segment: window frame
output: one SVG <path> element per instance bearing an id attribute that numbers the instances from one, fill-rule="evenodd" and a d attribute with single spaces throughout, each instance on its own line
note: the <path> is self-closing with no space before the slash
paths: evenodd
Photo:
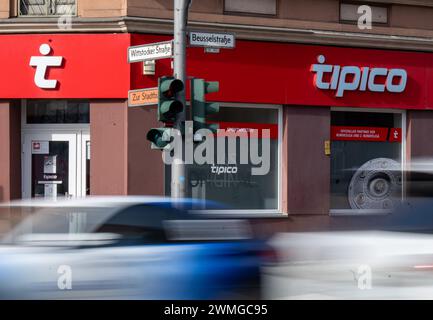
<path id="1" fill-rule="evenodd" d="M 354 0 L 341 0 L 339 1 L 338 12 L 338 20 L 340 24 L 355 25 L 357 25 L 357 21 L 356 21 L 341 19 L 341 5 L 344 4 L 349 4 L 361 6 L 362 5 L 367 5 L 373 7 L 381 7 L 386 9 L 387 13 L 387 23 L 375 22 L 372 21 L 372 26 L 384 27 L 388 27 L 390 26 L 391 14 L 391 6 L 390 4 L 371 2 L 362 2 Z"/>
<path id="2" fill-rule="evenodd" d="M 21 2 L 25 0 L 16 0 L 15 2 L 16 16 L 20 18 L 58 18 L 64 16 L 78 17 L 78 0 L 74 0 L 74 8 L 75 14 L 53 14 L 40 15 L 36 15 L 22 14 L 20 9 L 21 3 Z M 48 7 L 48 3 L 47 1 L 46 7 Z M 56 1 L 54 0 L 46 0 L 49 1 Z"/>
<path id="3" fill-rule="evenodd" d="M 277 0 L 275 0 L 275 14 L 257 13 L 252 12 L 248 12 L 236 11 L 226 10 L 226 1 L 228 0 L 224 0 L 223 3 L 223 14 L 226 15 L 227 15 L 248 16 L 253 17 L 275 18 L 278 17 L 279 9 L 279 1 Z"/>
<path id="4" fill-rule="evenodd" d="M 27 123 L 27 99 L 21 99 L 21 125 L 22 129 L 42 129 L 57 130 L 61 131 L 64 130 L 89 130 L 90 128 L 91 118 L 88 123 L 31 123 Z M 67 100 L 65 101 L 72 100 L 87 100 L 85 99 L 35 99 L 38 100 Z M 87 101 L 89 104 L 89 114 L 90 112 L 91 103 L 88 99 Z M 89 116 L 90 119 L 90 113 Z"/>
<path id="5" fill-rule="evenodd" d="M 189 210 L 192 212 L 202 213 L 219 214 L 225 215 L 226 214 L 231 214 L 248 215 L 268 217 L 274 215 L 279 217 L 288 215 L 282 211 L 282 185 L 283 181 L 282 174 L 282 163 L 283 127 L 283 105 L 270 104 L 244 103 L 234 103 L 218 102 L 220 107 L 258 109 L 273 109 L 277 110 L 278 137 L 277 156 L 278 165 L 277 166 L 277 207 L 274 209 L 223 209 L 201 210 Z M 166 181 L 165 168 L 164 171 L 164 190 L 166 190 Z M 189 104 L 188 100 L 187 104 Z"/>
<path id="6" fill-rule="evenodd" d="M 402 132 L 401 153 L 400 162 L 401 160 L 402 178 L 402 189 L 401 200 L 405 200 L 406 183 L 404 173 L 407 167 L 406 156 L 406 136 L 407 126 L 406 128 L 407 115 L 406 110 L 398 109 L 374 108 L 367 108 L 345 107 L 331 107 L 330 110 L 332 112 L 355 112 L 378 113 L 386 113 L 401 114 L 401 126 Z M 329 212 L 329 216 L 378 216 L 390 214 L 393 210 L 379 209 L 334 209 L 330 207 Z M 329 199 L 331 199 L 331 190 L 330 188 Z M 331 117 L 330 120 L 330 125 L 329 130 L 331 130 Z M 331 158 L 329 164 L 331 168 Z M 331 181 L 328 182 L 331 184 Z M 331 200 L 329 203 L 331 204 Z"/>

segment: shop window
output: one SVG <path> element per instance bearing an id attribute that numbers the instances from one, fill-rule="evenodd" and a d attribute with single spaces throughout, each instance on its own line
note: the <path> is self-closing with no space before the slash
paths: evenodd
<path id="1" fill-rule="evenodd" d="M 35 142 L 39 147 L 47 151 L 43 153 L 33 153 L 32 156 L 32 197 L 37 198 L 55 198 L 58 196 L 66 196 L 69 192 L 68 188 L 69 182 L 69 141 L 45 141 L 43 142 Z"/>
<path id="2" fill-rule="evenodd" d="M 348 112 L 336 111 L 331 113 L 331 209 L 342 209 L 369 210 L 379 211 L 392 209 L 401 200 L 402 190 L 402 113 L 362 112 Z"/>
<path id="3" fill-rule="evenodd" d="M 226 12 L 250 14 L 269 15 L 276 15 L 277 11 L 277 7 L 276 0 L 225 0 L 224 5 L 224 11 Z"/>
<path id="4" fill-rule="evenodd" d="M 254 108 L 221 106 L 219 113 L 211 117 L 209 122 L 219 124 L 219 128 L 224 129 L 224 133 L 219 132 L 213 135 L 214 139 L 214 156 L 213 163 L 197 164 L 191 164 L 186 166 L 188 181 L 188 192 L 190 197 L 215 201 L 225 205 L 220 209 L 247 210 L 278 210 L 279 152 L 279 138 L 278 126 L 280 109 L 272 107 Z M 251 146 L 257 142 L 258 150 L 262 162 L 251 161 Z M 171 175 L 170 166 L 166 166 L 165 183 L 166 193 L 170 195 L 170 185 Z M 235 134 L 235 148 L 229 148 L 229 139 L 233 139 Z M 248 133 L 252 129 L 259 133 L 258 139 Z M 245 150 L 249 152 L 247 164 L 242 158 L 245 154 Z M 253 173 L 253 168 L 261 168 L 261 174 Z M 265 128 L 270 135 L 265 136 L 261 134 Z M 200 144 L 195 143 L 195 148 Z M 266 144 L 270 147 L 267 150 Z"/>
<path id="5" fill-rule="evenodd" d="M 27 100 L 26 124 L 69 124 L 80 123 L 84 124 L 90 122 L 89 109 L 89 104 L 87 101 L 75 100 Z"/>
<path id="6" fill-rule="evenodd" d="M 19 5 L 19 12 L 20 16 L 52 16 L 69 15 L 73 16 L 76 15 L 76 0 L 20 0 Z"/>

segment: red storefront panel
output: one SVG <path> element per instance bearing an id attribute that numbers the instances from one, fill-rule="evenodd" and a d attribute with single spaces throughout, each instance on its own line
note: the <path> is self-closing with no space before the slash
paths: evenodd
<path id="1" fill-rule="evenodd" d="M 238 137 L 245 138 L 252 137 L 263 138 L 278 139 L 278 125 L 269 123 L 235 122 L 226 122 L 221 121 L 217 122 L 208 122 L 218 124 L 220 131 L 217 132 L 216 137 Z M 269 132 L 264 135 L 263 130 L 269 130 Z"/>
<path id="2" fill-rule="evenodd" d="M 130 68 L 126 60 L 126 51 L 130 41 L 130 34 L 73 34 L 68 35 L 0 35 L 0 98 L 126 98 L 129 87 Z M 61 65 L 47 68 L 45 78 L 51 80 L 57 80 L 56 88 L 40 88 L 35 82 L 36 67 L 31 65 L 31 58 L 61 57 Z M 41 54 L 40 49 L 42 44 L 48 44 L 51 50 L 49 54 Z"/>
<path id="3" fill-rule="evenodd" d="M 187 76 L 220 81 L 220 92 L 208 95 L 209 99 L 230 102 L 267 103 L 301 105 L 387 108 L 406 109 L 433 109 L 433 94 L 430 86 L 433 82 L 433 54 L 428 53 L 334 47 L 279 43 L 246 41 L 238 40 L 235 49 L 221 49 L 219 54 L 205 53 L 203 48 L 188 47 L 187 58 Z M 407 74 L 407 85 L 402 93 L 384 92 L 373 92 L 366 90 L 345 91 L 343 97 L 336 97 L 336 90 L 320 90 L 314 84 L 315 73 L 311 71 L 312 65 L 316 64 L 320 55 L 324 56 L 326 64 L 345 66 L 354 66 L 362 70 L 369 68 L 403 69 Z M 170 61 L 168 59 L 156 61 L 156 76 L 142 76 L 138 65 L 132 67 L 132 85 L 133 89 L 155 86 L 157 77 L 171 73 Z M 169 37 L 132 34 L 133 45 L 169 40 Z M 376 76 L 376 84 L 385 84 L 385 76 Z M 329 73 L 324 80 L 330 81 Z M 349 76 L 347 82 L 352 81 Z"/>

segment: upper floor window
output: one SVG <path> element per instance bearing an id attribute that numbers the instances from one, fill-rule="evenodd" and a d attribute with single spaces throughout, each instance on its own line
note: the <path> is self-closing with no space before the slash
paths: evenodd
<path id="1" fill-rule="evenodd" d="M 348 2 L 340 2 L 340 21 L 346 23 L 359 23 L 368 20 L 368 24 L 373 24 L 384 25 L 388 24 L 388 14 L 389 6 L 370 5 L 363 2 L 356 3 Z"/>
<path id="2" fill-rule="evenodd" d="M 224 5 L 224 11 L 226 12 L 241 13 L 248 14 L 271 15 L 276 15 L 277 11 L 277 7 L 276 0 L 225 0 Z"/>
<path id="3" fill-rule="evenodd" d="M 72 15 L 76 15 L 76 0 L 19 0 L 19 16 L 51 16 Z"/>

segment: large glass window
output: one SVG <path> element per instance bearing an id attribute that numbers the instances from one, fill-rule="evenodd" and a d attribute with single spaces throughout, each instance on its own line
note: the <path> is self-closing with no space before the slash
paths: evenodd
<path id="1" fill-rule="evenodd" d="M 80 100 L 27 100 L 27 116 L 26 118 L 27 124 L 62 124 L 85 123 L 89 123 L 90 121 L 89 102 Z"/>
<path id="2" fill-rule="evenodd" d="M 381 210 L 391 209 L 401 199 L 402 181 L 401 169 L 402 149 L 402 113 L 368 112 L 348 112 L 336 111 L 331 113 L 331 209 Z"/>
<path id="3" fill-rule="evenodd" d="M 218 124 L 221 131 L 213 135 L 214 139 L 213 148 L 214 152 L 213 163 L 187 165 L 188 189 L 189 197 L 216 201 L 225 204 L 225 209 L 278 210 L 278 152 L 279 144 L 278 121 L 279 109 L 270 107 L 257 108 L 239 107 L 221 107 L 219 113 L 209 118 L 209 122 Z M 170 188 L 171 175 L 170 166 L 166 166 L 165 185 L 167 194 L 171 193 Z M 259 155 L 260 161 L 252 160 L 255 154 Z M 200 143 L 195 143 L 194 150 L 200 147 Z M 263 129 L 268 130 L 269 135 L 263 134 Z M 258 136 L 250 133 L 254 129 Z M 258 153 L 253 151 L 258 149 Z"/>

